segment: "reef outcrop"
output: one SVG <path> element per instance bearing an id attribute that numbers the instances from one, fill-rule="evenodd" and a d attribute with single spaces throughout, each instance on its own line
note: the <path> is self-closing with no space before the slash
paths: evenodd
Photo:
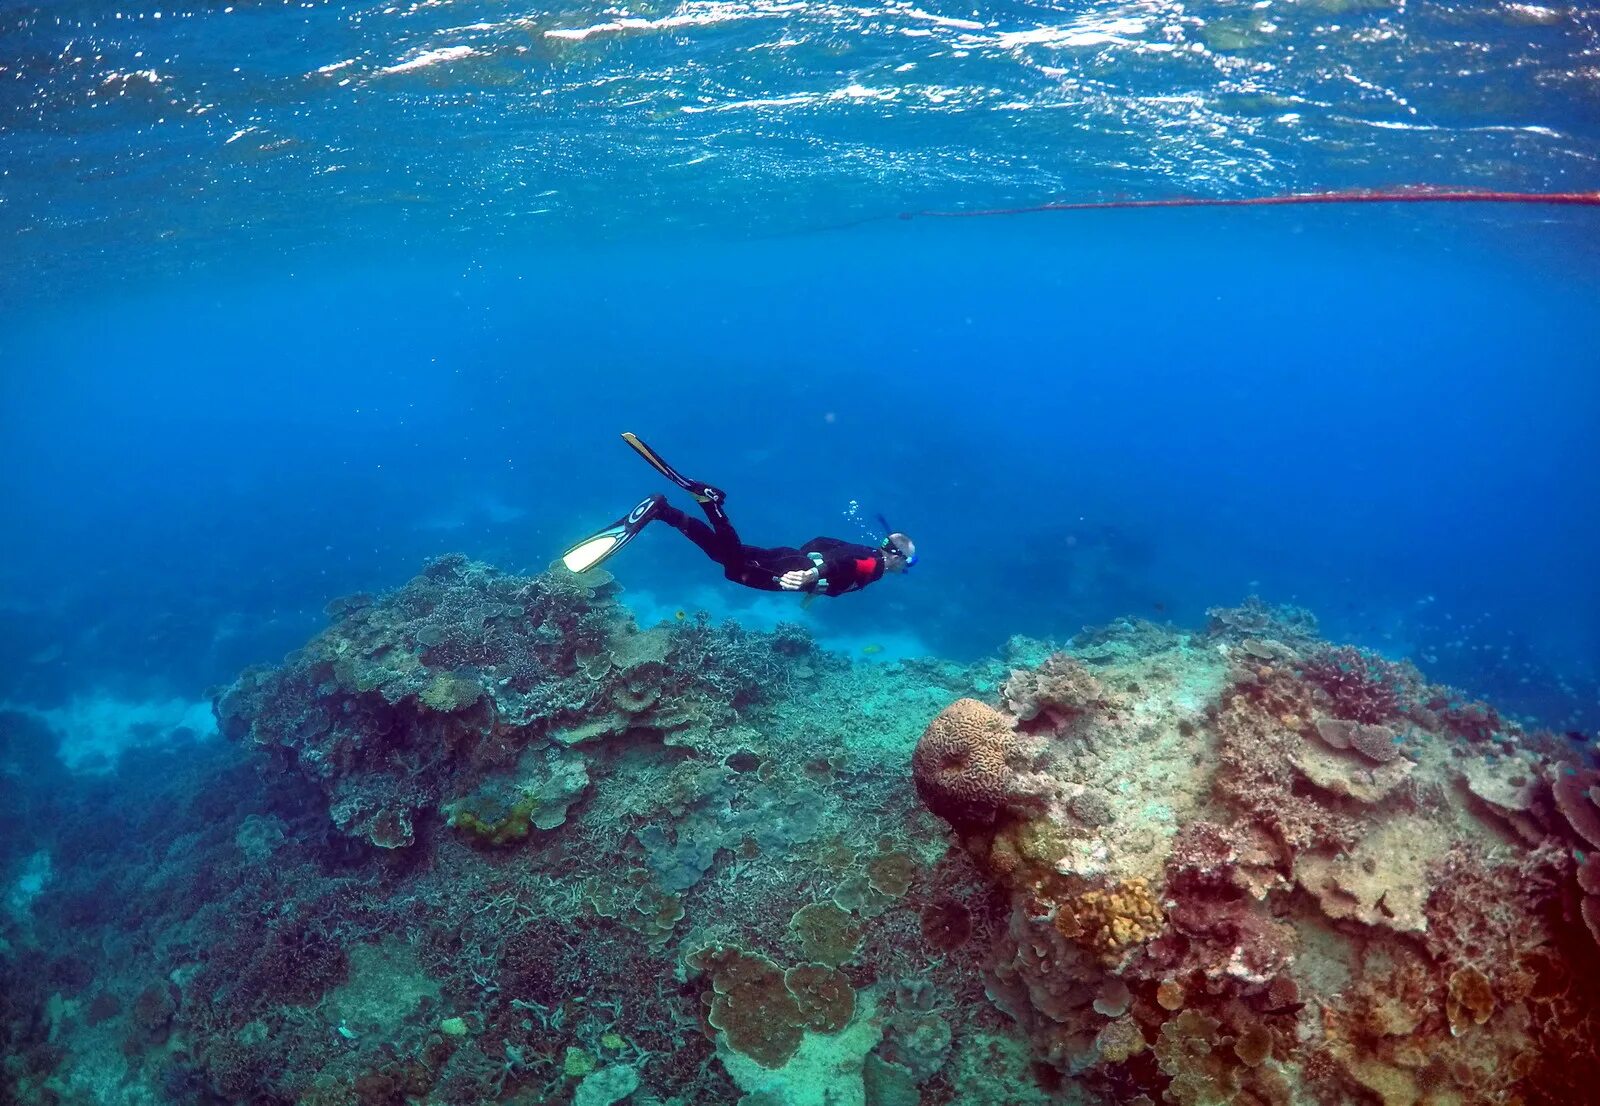
<path id="1" fill-rule="evenodd" d="M 604 571 L 579 577 L 558 568 L 534 578 L 511 576 L 459 556 L 438 560 L 405 586 L 379 599 L 359 595 L 330 605 L 333 624 L 278 666 L 249 669 L 216 696 L 215 710 L 224 736 L 261 748 L 320 788 L 338 831 L 384 849 L 406 848 L 416 841 L 419 822 L 450 825 L 478 842 L 498 846 L 559 825 L 588 784 L 587 753 L 608 736 L 648 732 L 668 742 L 691 743 L 768 695 L 790 663 L 782 641 L 747 638 L 730 628 L 715 630 L 704 622 L 640 630 L 615 598 L 617 587 Z"/>
<path id="2" fill-rule="evenodd" d="M 1522 729 L 1377 655 L 1321 642 L 1307 613 L 1255 605 L 1214 612 L 1208 632 L 1191 636 L 1129 622 L 1009 676 L 993 704 L 958 700 L 930 724 L 912 761 L 919 791 L 1010 904 L 988 974 L 990 997 L 1026 1031 L 1036 1057 L 1113 1103 L 1423 1103 L 1586 1102 L 1600 1074 L 1594 1032 L 1600 1025 L 1593 848 L 1600 839 L 1600 774 L 1575 764 L 1565 743 Z M 981 820 L 923 778 L 943 763 L 954 733 L 983 735 L 957 746 L 1028 752 L 983 760 Z"/>

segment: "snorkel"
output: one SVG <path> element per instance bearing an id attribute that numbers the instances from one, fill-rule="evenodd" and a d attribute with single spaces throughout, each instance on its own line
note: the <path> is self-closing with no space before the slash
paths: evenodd
<path id="1" fill-rule="evenodd" d="M 917 563 L 918 557 L 914 551 L 909 552 L 900 546 L 894 539 L 896 533 L 887 521 L 884 515 L 880 513 L 875 516 L 884 532 L 884 536 L 880 544 L 881 549 L 893 553 L 904 561 L 905 567 L 908 570 Z"/>

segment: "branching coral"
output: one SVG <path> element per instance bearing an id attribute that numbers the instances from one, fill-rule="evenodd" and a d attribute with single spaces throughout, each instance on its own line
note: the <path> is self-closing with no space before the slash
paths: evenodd
<path id="1" fill-rule="evenodd" d="M 1293 759 L 1312 740 L 1301 733 L 1314 711 L 1310 690 L 1300 679 L 1277 668 L 1266 667 L 1236 670 L 1236 677 L 1213 710 L 1213 723 L 1219 733 L 1221 769 L 1215 783 L 1222 800 L 1277 838 L 1292 851 L 1323 845 L 1348 846 L 1363 832 L 1358 818 L 1337 804 L 1320 801 L 1299 791 Z"/>
<path id="2" fill-rule="evenodd" d="M 1394 664 L 1373 653 L 1349 646 L 1323 648 L 1302 662 L 1302 672 L 1306 680 L 1326 694 L 1335 717 L 1362 723 L 1375 724 L 1390 720 L 1400 713 L 1421 682 L 1416 673 L 1409 665 Z"/>

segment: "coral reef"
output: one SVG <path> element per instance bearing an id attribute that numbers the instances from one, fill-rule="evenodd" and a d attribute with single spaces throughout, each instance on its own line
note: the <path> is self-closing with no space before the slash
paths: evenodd
<path id="1" fill-rule="evenodd" d="M 919 791 L 1010 904 L 1007 926 L 995 939 L 988 994 L 1026 1032 L 1035 1056 L 1107 1103 L 1577 1102 L 1600 1073 L 1594 1042 L 1573 1035 L 1595 1027 L 1600 1000 L 1577 980 L 1597 966 L 1587 938 L 1597 907 L 1590 831 L 1600 834 L 1595 770 L 1543 760 L 1553 747 L 1376 654 L 1318 641 L 1312 619 L 1255 604 L 1214 612 L 1206 634 L 1159 637 L 1132 628 L 1084 642 L 1099 660 L 1092 681 L 1055 658 L 1000 681 L 997 705 L 959 704 L 961 719 L 980 719 L 991 748 L 1008 731 L 1032 738 L 1026 759 L 991 760 L 984 832 L 919 779 Z M 1117 776 L 1086 792 L 1088 760 L 1116 765 Z M 948 720 L 938 719 L 925 736 L 930 755 L 949 745 Z M 1032 689 L 1059 686 L 1067 703 L 1044 711 Z M 1189 750 L 1186 760 L 1166 757 L 1169 746 Z"/>
<path id="2" fill-rule="evenodd" d="M 1600 772 L 1570 748 L 1381 656 L 1322 640 L 1309 612 L 1252 601 L 1214 610 L 1199 633 L 1127 618 L 1056 644 L 1014 638 L 1000 658 L 975 664 L 858 662 L 822 651 L 795 626 L 760 634 L 690 616 L 641 629 L 605 574 L 516 576 L 451 556 L 388 595 L 333 603 L 328 627 L 277 666 L 251 669 L 214 696 L 222 739 L 130 749 L 112 774 L 72 776 L 25 717 L 0 713 L 0 875 L 0 1099 L 36 1104 L 323 1106 L 1046 1106 L 1480 1106 L 1581 1104 L 1600 1086 Z"/>

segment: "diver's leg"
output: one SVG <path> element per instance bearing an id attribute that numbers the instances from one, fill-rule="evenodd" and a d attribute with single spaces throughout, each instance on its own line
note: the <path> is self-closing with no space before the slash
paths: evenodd
<path id="1" fill-rule="evenodd" d="M 725 494 L 719 489 L 687 478 L 680 474 L 657 453 L 635 435 L 629 432 L 624 432 L 621 437 L 649 464 L 679 487 L 693 495 L 701 504 L 720 503 L 725 499 Z"/>
<path id="2" fill-rule="evenodd" d="M 740 555 L 744 547 L 741 540 L 722 505 L 723 501 L 719 499 L 701 501 L 701 507 L 709 522 L 712 531 L 724 555 L 721 559 L 725 559 Z"/>
<path id="3" fill-rule="evenodd" d="M 654 517 L 672 526 L 700 548 L 711 560 L 726 565 L 726 557 L 730 547 L 724 534 L 667 503 L 663 502 L 656 510 Z M 733 550 L 738 548 L 737 536 L 734 535 Z"/>

